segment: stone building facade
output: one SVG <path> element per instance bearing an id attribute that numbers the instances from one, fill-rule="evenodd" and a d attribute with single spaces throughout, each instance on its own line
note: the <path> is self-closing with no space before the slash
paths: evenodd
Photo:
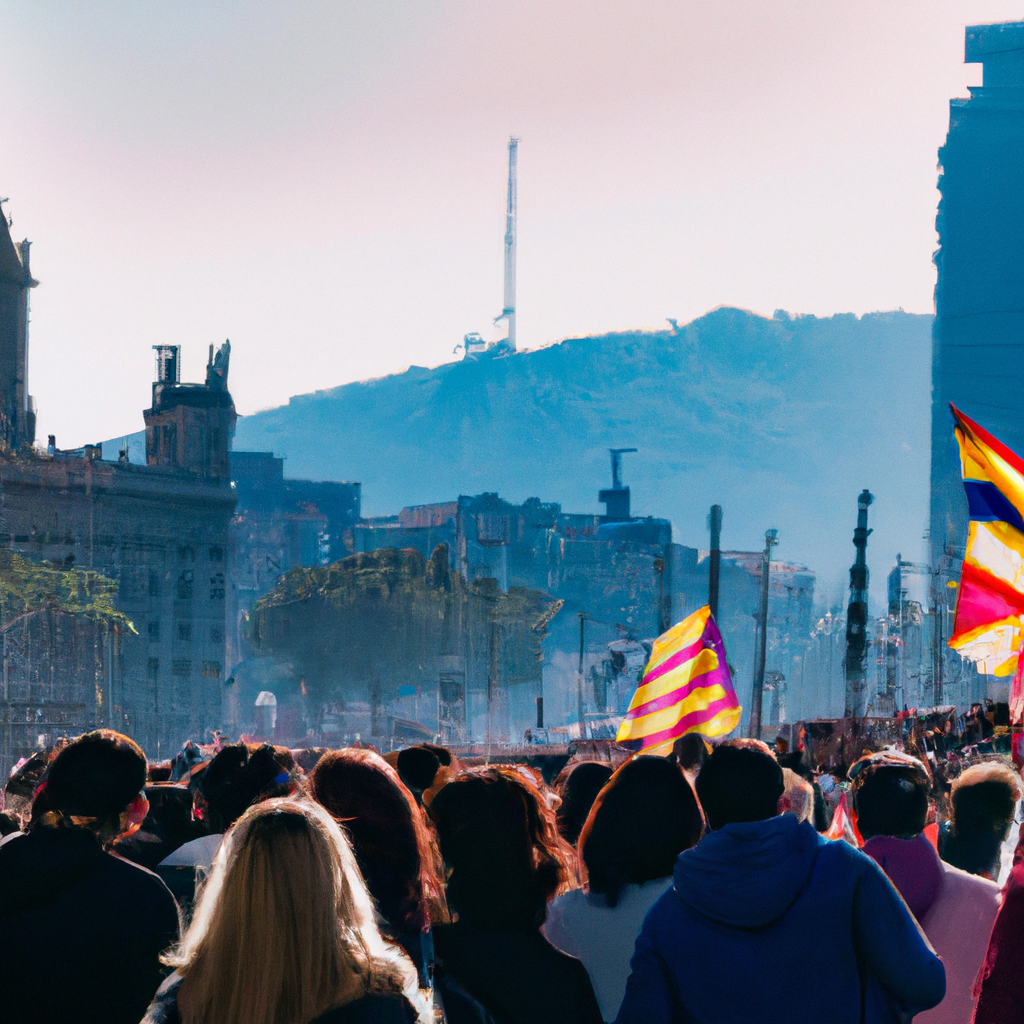
<path id="1" fill-rule="evenodd" d="M 202 740 L 221 725 L 226 669 L 227 610 L 231 603 L 227 569 L 229 529 L 237 498 L 230 479 L 229 453 L 236 415 L 228 387 L 229 343 L 211 352 L 204 384 L 182 384 L 178 379 L 178 347 L 160 347 L 151 407 L 145 411 L 146 464 L 131 464 L 126 451 L 117 462 L 103 462 L 99 444 L 64 452 L 51 435 L 46 449 L 33 448 L 34 412 L 28 393 L 28 289 L 34 285 L 28 269 L 28 242 L 13 246 L 5 220 L 0 228 L 0 545 L 31 561 L 55 567 L 92 569 L 117 583 L 115 606 L 134 626 L 105 631 L 86 669 L 75 668 L 75 678 L 100 680 L 94 684 L 42 686 L 40 663 L 57 656 L 52 636 L 45 644 L 30 632 L 21 638 L 21 659 L 37 666 L 16 694 L 9 685 L 0 693 L 0 720 L 11 725 L 0 737 L 12 737 L 0 754 L 5 767 L 27 742 L 35 748 L 99 725 L 114 727 L 136 738 L 151 758 L 169 757 L 188 738 Z M 71 637 L 80 635 L 83 627 L 63 626 Z"/>

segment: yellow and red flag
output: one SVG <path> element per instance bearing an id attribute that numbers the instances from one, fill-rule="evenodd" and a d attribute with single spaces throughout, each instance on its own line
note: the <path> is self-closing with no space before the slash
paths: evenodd
<path id="1" fill-rule="evenodd" d="M 963 482 L 969 507 L 970 524 L 958 596 L 954 629 L 948 645 L 979 666 L 981 671 L 999 676 L 1018 674 L 1024 614 L 1024 460 L 951 405 L 956 422 L 955 433 L 960 449 Z M 1021 690 L 1020 681 L 1015 680 L 1015 690 Z"/>
<path id="2" fill-rule="evenodd" d="M 689 732 L 697 732 L 710 737 L 725 735 L 734 729 L 740 720 L 741 710 L 731 680 L 722 637 L 706 605 L 655 640 L 649 662 L 616 737 L 616 742 L 635 752 L 657 754 L 669 752 L 675 740 Z"/>

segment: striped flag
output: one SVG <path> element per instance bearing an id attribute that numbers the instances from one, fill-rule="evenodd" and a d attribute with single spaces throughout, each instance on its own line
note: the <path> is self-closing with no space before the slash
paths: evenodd
<path id="1" fill-rule="evenodd" d="M 651 657 L 616 737 L 618 743 L 635 752 L 662 754 L 669 752 L 675 740 L 689 732 L 697 732 L 710 737 L 724 735 L 735 729 L 742 713 L 731 680 L 722 639 L 709 607 L 705 606 L 659 637 L 654 643 Z"/>
<path id="2" fill-rule="evenodd" d="M 976 664 L 983 673 L 1006 677 L 1017 672 L 1024 614 L 1024 460 L 951 405 L 956 422 L 955 433 L 960 449 L 963 481 L 969 509 L 970 522 L 958 596 L 954 629 L 948 645 Z"/>

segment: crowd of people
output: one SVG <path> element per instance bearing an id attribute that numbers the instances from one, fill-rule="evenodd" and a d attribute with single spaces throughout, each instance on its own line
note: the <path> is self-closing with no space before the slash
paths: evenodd
<path id="1" fill-rule="evenodd" d="M 864 756 L 831 784 L 758 740 L 732 740 L 710 747 L 698 736 L 683 737 L 670 757 L 637 756 L 620 763 L 576 760 L 552 780 L 525 764 L 462 764 L 444 747 L 423 745 L 384 755 L 368 748 L 292 751 L 267 744 L 220 743 L 212 750 L 189 744 L 170 766 L 152 767 L 131 738 L 102 729 L 27 760 L 7 780 L 0 823 L 0 1018 L 7 1024 L 74 1021 L 119 1024 L 705 1024 L 746 1021 L 924 1022 L 994 1024 L 1024 1023 L 1024 842 L 1006 859 L 1022 791 L 1019 776 L 999 757 L 971 766 L 947 787 L 929 762 L 891 749 Z"/>

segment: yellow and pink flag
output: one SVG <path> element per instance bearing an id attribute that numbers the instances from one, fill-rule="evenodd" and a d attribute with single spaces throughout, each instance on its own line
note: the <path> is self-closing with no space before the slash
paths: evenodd
<path id="1" fill-rule="evenodd" d="M 1022 626 L 1024 619 L 1024 460 L 953 406 L 955 433 L 960 449 L 963 483 L 968 503 L 970 522 L 958 596 L 953 634 L 948 645 L 976 664 L 985 673 L 1000 676 L 1016 675 L 1011 700 L 1018 721 L 1022 711 L 1021 660 Z"/>
<path id="2" fill-rule="evenodd" d="M 709 607 L 705 606 L 656 639 L 647 667 L 618 731 L 616 742 L 635 752 L 658 754 L 669 752 L 675 740 L 687 733 L 696 732 L 709 737 L 725 735 L 738 726 L 741 710 L 731 680 L 722 638 Z"/>

